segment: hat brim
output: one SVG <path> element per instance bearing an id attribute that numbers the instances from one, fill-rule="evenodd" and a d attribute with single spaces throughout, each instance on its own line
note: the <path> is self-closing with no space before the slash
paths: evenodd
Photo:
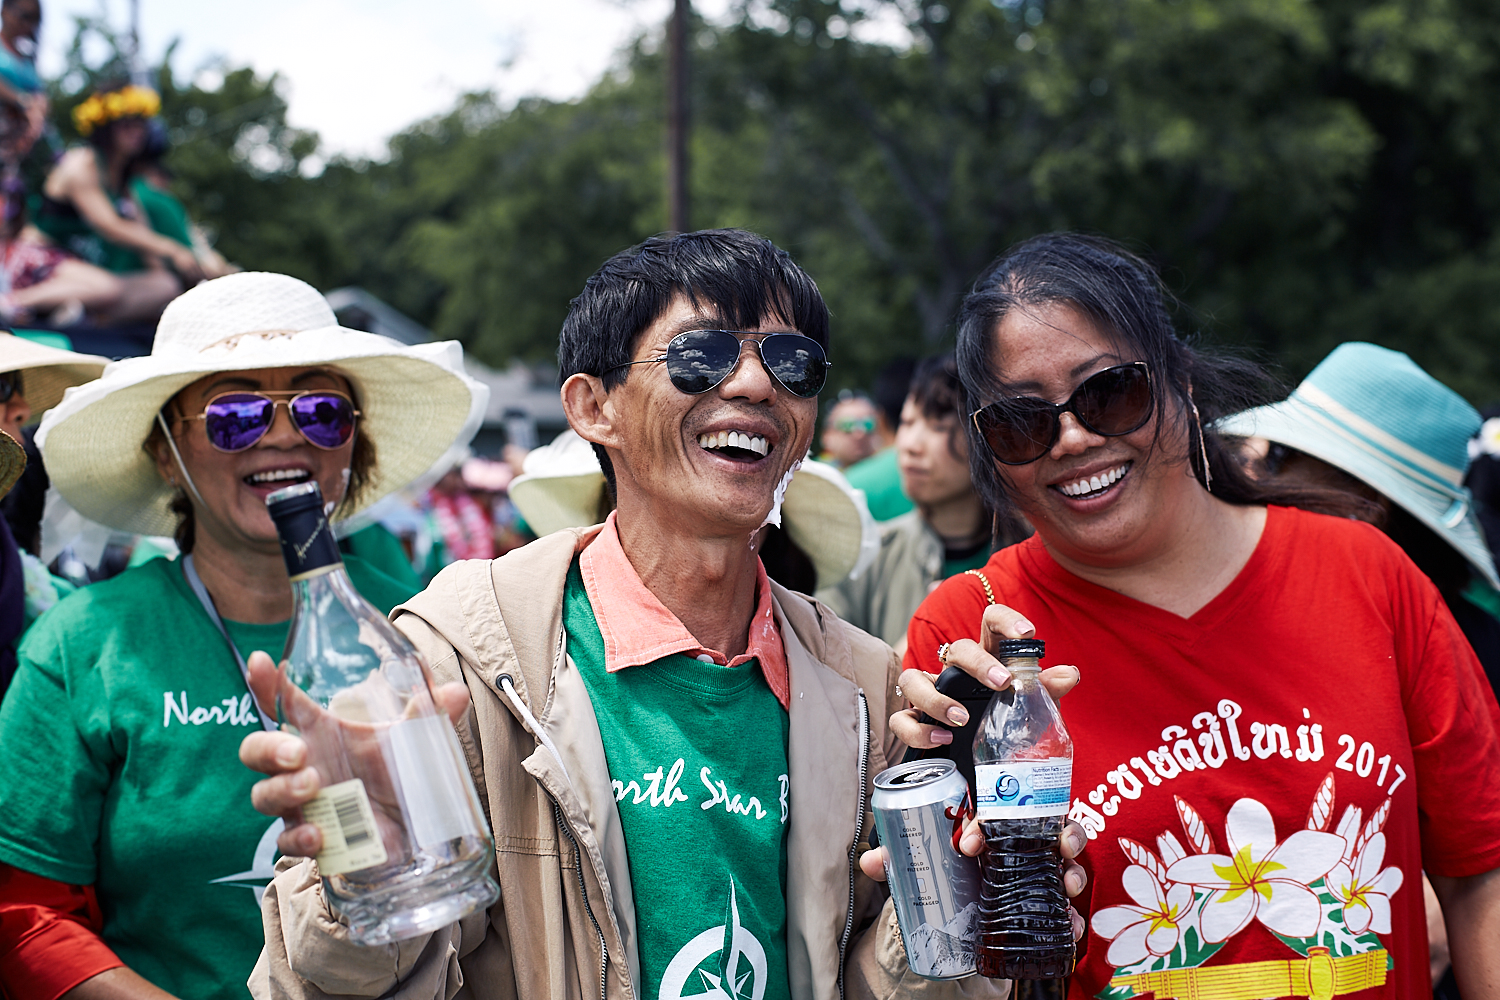
<path id="1" fill-rule="evenodd" d="M 1491 553 L 1476 524 L 1468 491 L 1456 486 L 1453 492 L 1463 497 L 1463 517 L 1450 524 L 1455 497 L 1421 485 L 1380 459 L 1371 448 L 1361 448 L 1327 425 L 1332 419 L 1294 396 L 1284 401 L 1220 419 L 1215 429 L 1232 436 L 1261 437 L 1311 455 L 1359 479 L 1403 508 L 1460 553 L 1491 586 L 1500 589 L 1500 579 Z"/>
<path id="2" fill-rule="evenodd" d="M 109 362 L 108 358 L 78 353 L 44 345 L 10 333 L 0 332 L 0 372 L 23 371 L 25 398 L 33 414 L 28 423 L 38 423 L 45 412 L 59 404 L 67 388 L 98 379 Z"/>
<path id="3" fill-rule="evenodd" d="M 349 518 L 423 475 L 457 439 L 467 441 L 480 426 L 489 389 L 463 373 L 461 347 L 455 342 L 409 346 L 371 334 L 332 326 L 270 341 L 253 338 L 228 347 L 127 359 L 108 366 L 99 380 L 67 389 L 61 402 L 46 415 L 36 437 L 54 487 L 84 516 L 119 530 L 148 535 L 171 535 L 178 520 L 168 509 L 173 490 L 159 475 L 155 460 L 143 447 L 160 408 L 180 390 L 210 373 L 267 368 L 327 366 L 349 377 L 361 410 L 360 431 L 376 444 L 376 462 L 369 484 L 357 501 L 339 512 Z"/>
<path id="4" fill-rule="evenodd" d="M 862 492 L 853 488 L 835 467 L 808 459 L 799 467 L 787 489 L 783 502 L 783 522 L 790 537 L 814 562 L 820 588 L 835 584 L 851 576 L 857 576 L 873 562 L 879 547 L 879 532 Z"/>
<path id="5" fill-rule="evenodd" d="M 27 461 L 23 446 L 4 431 L 0 431 L 0 498 L 12 489 L 24 471 Z"/>
<path id="6" fill-rule="evenodd" d="M 568 528 L 592 525 L 600 521 L 598 516 L 605 488 L 605 478 L 598 470 L 574 475 L 558 476 L 524 475 L 512 480 L 507 495 L 535 534 L 540 537 Z"/>
<path id="7" fill-rule="evenodd" d="M 824 463 L 808 460 L 794 473 L 783 500 L 782 523 L 793 541 L 806 553 L 816 569 L 819 587 L 829 586 L 863 570 L 872 562 L 879 548 L 878 530 L 860 491 L 852 488 L 839 471 Z M 568 528 L 597 524 L 606 483 L 591 449 L 572 440 L 559 442 L 557 454 L 532 454 L 543 461 L 534 464 L 528 457 L 528 472 L 512 480 L 508 497 L 538 537 Z"/>

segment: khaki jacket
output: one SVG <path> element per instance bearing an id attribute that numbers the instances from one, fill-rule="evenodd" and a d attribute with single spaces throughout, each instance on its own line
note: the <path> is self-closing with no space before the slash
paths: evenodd
<path id="1" fill-rule="evenodd" d="M 353 945 L 326 905 L 314 861 L 284 858 L 262 901 L 267 944 L 248 984 L 257 998 L 387 997 L 503 1000 L 624 1000 L 641 996 L 636 927 L 652 915 L 635 912 L 625 845 L 597 722 L 584 684 L 565 656 L 563 593 L 570 563 L 594 529 L 571 529 L 544 538 L 492 562 L 467 561 L 446 568 L 426 591 L 395 611 L 396 623 L 423 652 L 438 682 L 460 680 L 468 686 L 473 705 L 456 729 L 496 839 L 497 904 L 425 937 L 373 949 Z M 889 647 L 837 620 L 818 604 L 773 584 L 773 600 L 787 654 L 790 684 L 787 957 L 792 996 L 798 1000 L 853 997 L 1004 996 L 1003 985 L 975 977 L 955 983 L 930 983 L 909 972 L 885 889 L 858 872 L 857 859 L 872 823 L 868 806 L 874 775 L 901 753 L 885 722 L 893 709 L 898 665 Z"/>

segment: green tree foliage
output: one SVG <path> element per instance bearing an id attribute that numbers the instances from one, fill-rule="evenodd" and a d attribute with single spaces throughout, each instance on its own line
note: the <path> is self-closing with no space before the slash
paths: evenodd
<path id="1" fill-rule="evenodd" d="M 488 97 L 472 97 L 447 119 L 401 135 L 393 145 L 392 163 L 379 172 L 402 171 L 408 191 L 420 199 L 400 229 L 397 268 L 411 267 L 439 292 L 429 317 L 437 334 L 464 339 L 492 361 L 511 356 L 542 358 L 555 356 L 557 333 L 568 302 L 607 255 L 662 227 L 660 121 L 654 101 L 643 101 L 640 91 L 609 81 L 577 104 L 529 101 L 502 113 Z"/>
<path id="2" fill-rule="evenodd" d="M 835 313 L 836 383 L 865 383 L 886 359 L 933 350 L 947 341 L 956 302 L 985 263 L 1013 241 L 1064 227 L 1119 237 L 1157 263 L 1184 303 L 1180 326 L 1264 351 L 1300 375 L 1343 339 L 1368 339 L 1402 349 L 1477 402 L 1500 396 L 1500 330 L 1490 300 L 1500 272 L 1494 225 L 1500 194 L 1500 23 L 1483 0 L 741 0 L 728 24 L 694 26 L 692 177 L 694 226 L 749 226 L 791 250 L 819 281 Z M 603 257 L 664 227 L 664 58 L 644 39 L 589 94 L 575 102 L 524 101 L 507 109 L 481 94 L 394 137 L 383 161 L 332 161 L 318 176 L 303 176 L 317 139 L 287 127 L 276 81 L 228 71 L 217 90 L 181 85 L 159 73 L 176 145 L 169 160 L 192 211 L 217 231 L 221 250 L 245 266 L 288 270 L 324 287 L 358 282 L 492 362 L 550 356 L 567 302 Z"/>
<path id="3" fill-rule="evenodd" d="M 1157 262 L 1189 307 L 1181 324 L 1266 350 L 1300 374 L 1345 338 L 1373 339 L 1405 350 L 1474 399 L 1500 393 L 1500 338 L 1477 291 L 1494 272 L 1490 218 L 1500 189 L 1493 166 L 1495 70 L 1497 22 L 1484 4 L 1418 0 L 1378 3 L 1331 0 L 967 0 L 844 4 L 791 0 L 751 6 L 718 41 L 712 64 L 722 94 L 765 109 L 775 141 L 754 218 L 788 242 L 808 247 L 805 259 L 845 317 L 870 306 L 857 325 L 878 334 L 871 355 L 941 342 L 958 298 L 985 261 L 1016 240 L 1051 229 L 1083 229 L 1122 238 Z M 899 21 L 915 41 L 904 50 L 857 41 L 876 16 Z"/>

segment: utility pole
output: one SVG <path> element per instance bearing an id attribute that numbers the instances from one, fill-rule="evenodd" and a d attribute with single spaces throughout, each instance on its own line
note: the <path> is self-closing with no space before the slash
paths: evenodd
<path id="1" fill-rule="evenodd" d="M 144 85 L 148 82 L 146 73 L 140 55 L 140 5 L 139 0 L 130 0 L 130 36 L 129 75 L 133 84 Z"/>
<path id="2" fill-rule="evenodd" d="M 675 0 L 668 31 L 669 55 L 667 155 L 668 211 L 668 229 L 675 232 L 689 232 L 688 154 L 687 150 L 689 129 L 687 33 L 689 29 L 690 0 Z"/>

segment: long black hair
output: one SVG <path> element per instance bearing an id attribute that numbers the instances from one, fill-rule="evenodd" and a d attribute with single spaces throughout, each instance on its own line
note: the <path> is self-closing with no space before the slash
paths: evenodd
<path id="1" fill-rule="evenodd" d="M 1120 356 L 1147 362 L 1155 386 L 1156 438 L 1152 447 L 1162 447 L 1162 433 L 1169 420 L 1187 422 L 1187 451 L 1185 457 L 1194 476 L 1217 497 L 1233 505 L 1282 504 L 1346 516 L 1363 513 L 1363 500 L 1338 491 L 1278 486 L 1251 479 L 1238 458 L 1239 441 L 1219 433 L 1213 424 L 1220 418 L 1286 395 L 1282 386 L 1264 366 L 1235 355 L 1205 349 L 1178 336 L 1167 307 L 1172 298 L 1152 266 L 1110 239 L 1073 233 L 1049 233 L 1018 243 L 984 270 L 959 309 L 956 357 L 964 389 L 966 414 L 996 400 L 1018 395 L 997 376 L 1001 366 L 996 331 L 1010 309 L 1064 304 L 1080 311 L 1118 344 Z M 996 462 L 970 420 L 966 420 L 972 476 L 977 490 L 993 510 L 1011 510 L 1015 504 Z"/>

